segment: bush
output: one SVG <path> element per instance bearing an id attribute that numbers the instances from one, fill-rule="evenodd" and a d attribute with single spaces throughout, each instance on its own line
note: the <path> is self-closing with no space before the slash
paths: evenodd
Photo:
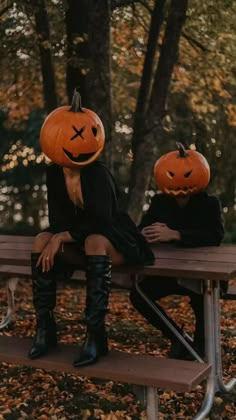
<path id="1" fill-rule="evenodd" d="M 24 235 L 35 236 L 35 235 L 40 232 L 33 226 L 25 222 L 17 222 L 17 223 L 0 227 L 0 232 L 1 234 L 18 235 Z"/>

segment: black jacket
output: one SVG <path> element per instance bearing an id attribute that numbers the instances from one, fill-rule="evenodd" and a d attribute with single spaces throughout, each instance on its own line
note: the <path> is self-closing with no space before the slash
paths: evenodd
<path id="1" fill-rule="evenodd" d="M 166 223 L 169 228 L 180 231 L 181 239 L 178 243 L 179 245 L 188 247 L 203 246 L 212 246 L 219 245 L 223 238 L 224 234 L 223 220 L 222 219 L 220 201 L 214 196 L 210 196 L 204 191 L 190 197 L 190 199 L 186 206 L 182 208 L 179 207 L 175 199 L 165 194 L 157 194 L 152 198 L 150 206 L 143 218 L 139 227 L 141 229 L 144 227 L 156 222 Z"/>

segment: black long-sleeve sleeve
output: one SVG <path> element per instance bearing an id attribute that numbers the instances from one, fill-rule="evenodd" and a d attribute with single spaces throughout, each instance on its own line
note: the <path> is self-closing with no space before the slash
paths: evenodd
<path id="1" fill-rule="evenodd" d="M 159 200 L 159 198 L 156 194 L 152 199 L 149 207 L 146 213 L 145 212 L 138 227 L 141 230 L 145 227 L 150 225 L 156 222 L 160 222 L 167 223 L 164 221 L 165 219 L 162 214 L 163 208 L 162 200 Z"/>
<path id="2" fill-rule="evenodd" d="M 224 236 L 224 232 L 223 219 L 222 219 L 220 203 L 216 197 L 209 197 L 208 204 L 205 209 L 204 216 L 204 222 L 201 227 L 200 223 L 197 228 L 183 228 L 179 230 L 181 237 L 180 244 L 184 246 L 215 246 L 220 244 Z"/>

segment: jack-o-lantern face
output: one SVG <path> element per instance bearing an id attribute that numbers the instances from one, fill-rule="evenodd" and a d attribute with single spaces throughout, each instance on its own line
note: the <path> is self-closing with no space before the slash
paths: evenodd
<path id="1" fill-rule="evenodd" d="M 105 139 L 105 134 L 103 125 L 100 119 L 96 113 L 89 109 L 81 108 L 81 101 L 80 94 L 75 90 L 72 102 L 72 106 L 63 106 L 56 109 L 49 114 L 43 124 L 40 133 L 40 143 L 42 150 L 49 159 L 61 166 L 68 167 L 81 167 L 91 163 L 98 158 L 104 147 Z"/>
<path id="2" fill-rule="evenodd" d="M 183 145 L 181 143 L 177 143 L 179 151 L 174 151 L 166 154 L 156 161 L 154 168 L 154 177 L 157 185 L 162 192 L 175 197 L 181 197 L 194 194 L 202 190 L 208 185 L 210 178 L 210 168 L 208 162 L 202 154 L 196 151 L 190 150 L 185 150 Z"/>

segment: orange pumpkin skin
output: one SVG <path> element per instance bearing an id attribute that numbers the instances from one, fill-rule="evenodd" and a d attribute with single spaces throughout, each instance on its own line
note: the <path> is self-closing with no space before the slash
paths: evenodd
<path id="1" fill-rule="evenodd" d="M 72 101 L 72 107 L 68 106 L 63 106 L 56 109 L 49 114 L 42 125 L 40 133 L 40 141 L 41 149 L 49 159 L 60 166 L 73 168 L 76 167 L 82 167 L 91 163 L 98 158 L 104 148 L 105 140 L 105 134 L 102 122 L 96 113 L 89 109 L 81 107 L 79 101 L 79 110 L 73 110 L 73 99 Z"/>
<path id="2" fill-rule="evenodd" d="M 185 150 L 181 143 L 177 143 L 179 150 L 170 152 L 164 155 L 159 159 L 156 162 L 154 166 L 154 177 L 157 185 L 162 192 L 174 197 L 185 196 L 195 194 L 204 189 L 208 184 L 210 180 L 210 168 L 208 162 L 202 154 L 196 151 L 190 150 Z"/>

